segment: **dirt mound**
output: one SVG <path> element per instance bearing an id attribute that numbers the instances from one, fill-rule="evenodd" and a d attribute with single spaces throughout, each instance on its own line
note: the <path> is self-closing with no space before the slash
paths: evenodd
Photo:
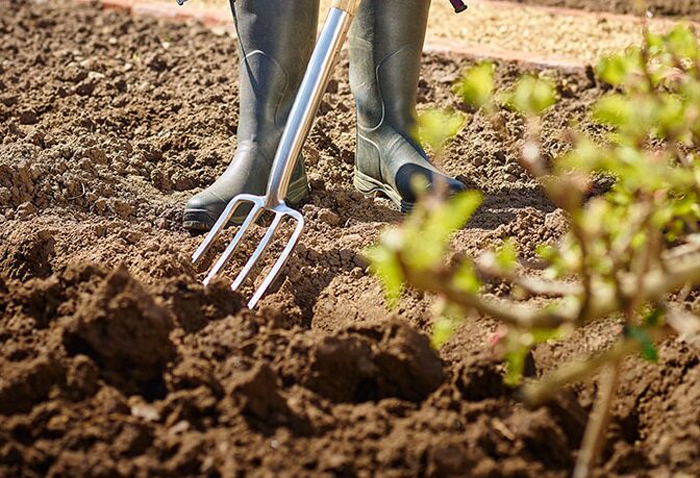
<path id="1" fill-rule="evenodd" d="M 352 328 L 332 336 L 326 336 L 314 342 L 307 354 L 307 359 L 300 358 L 303 369 L 293 373 L 304 386 L 325 397 L 338 402 L 358 402 L 393 397 L 411 401 L 422 401 L 441 384 L 445 376 L 441 363 L 426 338 L 400 321 L 359 329 Z M 298 351 L 300 347 L 296 344 L 293 350 Z"/>
<path id="2" fill-rule="evenodd" d="M 25 413 L 31 410 L 34 405 L 46 399 L 52 386 L 59 383 L 64 378 L 65 372 L 54 358 L 47 355 L 35 359 L 18 367 L 14 367 L 3 374 L 3 378 L 0 384 L 0 414 L 9 415 L 17 413 Z"/>
<path id="3" fill-rule="evenodd" d="M 14 13 L 0 18 L 0 391 L 0 476 L 477 476 L 568 476 L 596 390 L 595 382 L 580 385 L 551 405 L 527 410 L 504 383 L 502 366 L 486 344 L 497 325 L 487 319 L 470 319 L 438 353 L 428 345 L 434 298 L 409 290 L 394 312 L 387 310 L 379 284 L 368 273 L 362 254 L 386 225 L 402 220 L 401 214 L 384 198 L 366 198 L 351 189 L 355 138 L 346 126 L 355 122 L 343 54 L 305 152 L 312 194 L 302 208 L 308 226 L 284 274 L 254 313 L 242 305 L 254 286 L 248 282 L 239 296 L 228 288 L 234 270 L 251 253 L 251 243 L 240 248 L 220 282 L 200 286 L 206 263 L 195 270 L 188 256 L 202 240 L 181 229 L 181 208 L 188 197 L 220 174 L 235 149 L 237 83 L 235 42 L 196 25 L 169 24 L 71 3 L 0 0 L 0 9 Z M 443 167 L 484 194 L 484 202 L 468 226 L 455 235 L 455 250 L 473 256 L 513 236 L 526 264 L 538 243 L 558 241 L 565 229 L 564 218 L 516 163 L 525 125 L 517 116 L 503 111 L 505 130 L 498 130 L 480 113 L 467 110 L 450 91 L 450 85 L 472 61 L 447 55 L 427 55 L 420 90 L 421 106 L 451 107 L 465 111 L 469 122 L 449 148 Z M 632 358 L 626 368 L 600 475 L 699 473 L 697 414 L 698 357 L 681 343 L 669 342 L 659 351 L 664 368 Z M 572 120 L 587 126 L 586 108 L 604 92 L 588 73 L 543 70 L 565 95 L 544 121 L 544 153 L 554 156 L 568 147 L 559 134 Z M 568 341 L 539 346 L 534 355 L 537 373 L 544 373 L 567 360 L 605 345 L 615 333 L 613 326 L 594 324 Z M 524 71 L 516 64 L 498 63 L 498 85 L 506 88 Z M 210 263 L 236 231 L 226 230 L 205 261 Z M 252 240 L 261 238 L 262 226 L 253 226 Z M 281 247 L 274 244 L 265 268 Z"/>
<path id="4" fill-rule="evenodd" d="M 254 427 L 264 432 L 271 433 L 275 427 L 285 425 L 290 426 L 297 433 L 301 432 L 299 422 L 305 423 L 293 414 L 286 399 L 281 395 L 279 381 L 272 369 L 267 365 L 258 364 L 251 370 L 237 376 L 231 387 L 231 393 L 234 398 L 234 402 L 245 416 L 251 419 Z"/>
<path id="5" fill-rule="evenodd" d="M 55 241 L 50 230 L 31 232 L 28 236 L 25 231 L 12 230 L 6 231 L 7 237 L 1 238 L 0 249 L 0 273 L 11 279 L 25 280 L 37 277 L 46 277 L 52 273 L 51 259 L 55 254 Z"/>
<path id="6" fill-rule="evenodd" d="M 76 312 L 74 320 L 66 326 L 63 336 L 63 343 L 69 355 L 84 354 L 95 360 L 107 381 L 131 393 L 137 392 L 150 397 L 160 393 L 159 389 L 162 385 L 162 374 L 165 366 L 174 356 L 174 346 L 168 337 L 173 326 L 170 314 L 155 302 L 129 274 L 123 266 L 108 275 L 92 297 L 82 303 Z"/>
<path id="7" fill-rule="evenodd" d="M 160 294 L 167 308 L 173 311 L 179 326 L 188 332 L 194 332 L 202 328 L 211 321 L 220 319 L 229 315 L 234 315 L 243 308 L 244 302 L 241 296 L 231 291 L 230 287 L 222 281 L 214 281 L 206 288 L 200 282 L 194 283 L 187 275 L 170 279 L 161 290 Z"/>
<path id="8" fill-rule="evenodd" d="M 670 339 L 660 348 L 660 363 L 633 364 L 627 364 L 627 373 L 630 380 L 625 382 L 618 393 L 621 398 L 617 406 L 618 420 L 613 431 L 622 435 L 631 443 L 641 439 L 650 445 L 649 454 L 644 459 L 650 463 L 663 463 L 671 469 L 683 469 L 694 476 L 700 473 L 700 465 L 696 443 L 700 433 L 698 418 L 691 410 L 696 409 L 700 403 L 700 388 L 697 381 L 700 370 L 700 355 L 686 344 Z M 630 447 L 612 450 L 612 470 L 624 472 L 632 467 L 630 461 L 638 455 L 637 450 Z"/>

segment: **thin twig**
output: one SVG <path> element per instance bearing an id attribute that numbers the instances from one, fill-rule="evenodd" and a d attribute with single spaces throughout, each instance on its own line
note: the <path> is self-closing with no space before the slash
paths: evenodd
<path id="1" fill-rule="evenodd" d="M 687 242 L 684 244 L 668 250 L 662 254 L 664 259 L 668 261 L 675 259 L 680 259 L 684 256 L 691 254 L 697 253 L 700 249 L 700 235 L 696 234 L 687 237 L 686 240 Z"/>
<path id="2" fill-rule="evenodd" d="M 601 380 L 599 395 L 596 401 L 593 412 L 589 418 L 584 434 L 583 440 L 573 475 L 573 478 L 588 478 L 595 466 L 596 460 L 604 442 L 605 432 L 610 419 L 610 415 L 611 403 L 613 398 L 618 384 L 620 367 L 620 361 L 617 360 L 609 364 L 608 369 Z"/>
<path id="3" fill-rule="evenodd" d="M 570 282 L 546 280 L 536 277 L 523 275 L 517 271 L 505 271 L 495 265 L 493 261 L 489 259 L 490 255 L 485 255 L 475 260 L 474 264 L 475 268 L 478 273 L 486 276 L 505 280 L 521 288 L 526 292 L 531 295 L 543 297 L 564 297 L 570 295 L 579 295 L 582 291 L 582 287 L 577 282 Z"/>
<path id="4" fill-rule="evenodd" d="M 618 361 L 631 354 L 638 352 L 642 346 L 640 342 L 631 338 L 625 338 L 603 352 L 585 360 L 574 361 L 562 366 L 538 381 L 524 385 L 521 391 L 523 398 L 532 405 L 541 405 L 547 401 L 563 387 L 568 384 L 586 379 L 596 373 L 605 365 Z M 653 342 L 659 342 L 669 335 L 672 331 L 665 326 L 647 330 Z"/>
<path id="5" fill-rule="evenodd" d="M 666 305 L 666 320 L 669 326 L 675 330 L 679 335 L 680 339 L 690 344 L 700 350 L 700 317 L 697 316 L 679 307 Z"/>

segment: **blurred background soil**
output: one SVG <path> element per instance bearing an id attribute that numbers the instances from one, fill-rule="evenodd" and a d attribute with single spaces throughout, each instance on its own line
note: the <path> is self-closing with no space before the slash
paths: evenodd
<path id="1" fill-rule="evenodd" d="M 447 0 L 432 0 L 427 41 L 429 45 L 441 45 L 446 42 L 476 51 L 483 48 L 484 54 L 515 51 L 571 63 L 595 63 L 600 56 L 625 48 L 641 40 L 641 23 L 645 17 L 606 15 L 601 13 L 635 13 L 632 0 L 609 1 L 605 0 L 517 0 L 513 2 L 505 2 L 481 0 L 468 1 L 468 10 L 457 15 Z M 700 19 L 700 3 L 696 0 L 653 0 L 648 2 L 648 10 L 661 14 L 684 15 L 691 20 Z M 226 13 L 230 12 L 228 0 L 191 0 L 183 7 L 178 7 L 174 0 L 159 0 L 173 8 L 196 9 L 203 6 L 217 8 Z M 663 17 L 648 24 L 653 31 L 667 29 L 669 24 Z M 330 0 L 321 0 L 321 22 L 330 4 Z M 550 9 L 536 8 L 542 6 L 570 7 L 573 11 L 554 11 Z M 598 13 L 585 15 L 586 11 Z"/>

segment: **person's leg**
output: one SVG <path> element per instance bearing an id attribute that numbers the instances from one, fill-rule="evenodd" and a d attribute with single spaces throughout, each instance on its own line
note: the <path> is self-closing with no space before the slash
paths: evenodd
<path id="1" fill-rule="evenodd" d="M 238 38 L 240 61 L 239 84 L 239 121 L 237 135 L 238 141 L 236 153 L 226 171 L 212 185 L 189 200 L 184 211 L 184 227 L 196 230 L 207 230 L 211 228 L 231 199 L 241 193 L 264 195 L 276 149 L 288 115 L 314 46 L 318 20 L 318 0 L 237 0 L 231 4 Z M 302 158 L 300 158 L 293 175 L 287 198 L 288 203 L 297 203 L 307 195 L 308 187 Z M 239 224 L 251 208 L 242 205 L 235 213 L 232 221 Z"/>
<path id="2" fill-rule="evenodd" d="M 357 104 L 358 122 L 357 145 L 354 183 L 357 189 L 366 194 L 380 191 L 385 193 L 404 211 L 410 210 L 416 199 L 412 186 L 416 175 L 424 176 L 428 184 L 434 184 L 439 175 L 446 183 L 451 194 L 465 189 L 462 183 L 439 172 L 429 161 L 424 151 L 412 136 L 416 118 L 416 104 L 422 51 L 426 30 L 430 0 L 363 0 L 350 34 L 350 84 Z"/>

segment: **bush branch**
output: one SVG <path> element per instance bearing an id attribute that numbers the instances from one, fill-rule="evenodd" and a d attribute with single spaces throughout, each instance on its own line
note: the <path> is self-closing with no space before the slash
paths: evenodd
<path id="1" fill-rule="evenodd" d="M 593 375 L 602 367 L 608 364 L 617 362 L 629 355 L 641 351 L 642 344 L 637 340 L 630 338 L 624 338 L 608 349 L 588 359 L 570 362 L 546 376 L 540 381 L 524 385 L 521 391 L 522 395 L 527 402 L 533 405 L 540 405 L 544 403 L 564 386 L 573 382 L 580 381 Z M 667 336 L 671 331 L 667 328 L 657 328 L 648 331 L 653 341 L 658 342 Z"/>
<path id="2" fill-rule="evenodd" d="M 512 301 L 480 296 L 462 291 L 455 286 L 451 276 L 443 271 L 417 271 L 405 266 L 404 261 L 399 258 L 404 265 L 403 270 L 407 282 L 418 289 L 437 294 L 466 309 L 475 309 L 481 313 L 515 326 L 526 329 L 541 328 L 555 328 L 566 323 L 585 323 L 608 315 L 620 309 L 619 300 L 614 287 L 606 284 L 595 284 L 591 291 L 590 301 L 585 314 L 581 314 L 581 305 L 568 301 L 537 308 Z M 687 283 L 700 283 L 700 253 L 685 256 L 683 261 L 676 260 L 664 263 L 664 270 L 656 269 L 647 273 L 639 283 L 633 275 L 622 276 L 620 280 L 621 291 L 628 298 L 637 297 L 640 304 L 663 296 L 668 293 L 678 289 Z"/>
<path id="3" fill-rule="evenodd" d="M 588 422 L 585 430 L 582 444 L 572 478 L 588 478 L 595 466 L 595 462 L 599 452 L 604 442 L 605 432 L 610 419 L 610 412 L 612 400 L 618 385 L 620 368 L 620 361 L 618 360 L 609 364 L 607 373 L 601 379 L 600 389 L 593 412 Z"/>

